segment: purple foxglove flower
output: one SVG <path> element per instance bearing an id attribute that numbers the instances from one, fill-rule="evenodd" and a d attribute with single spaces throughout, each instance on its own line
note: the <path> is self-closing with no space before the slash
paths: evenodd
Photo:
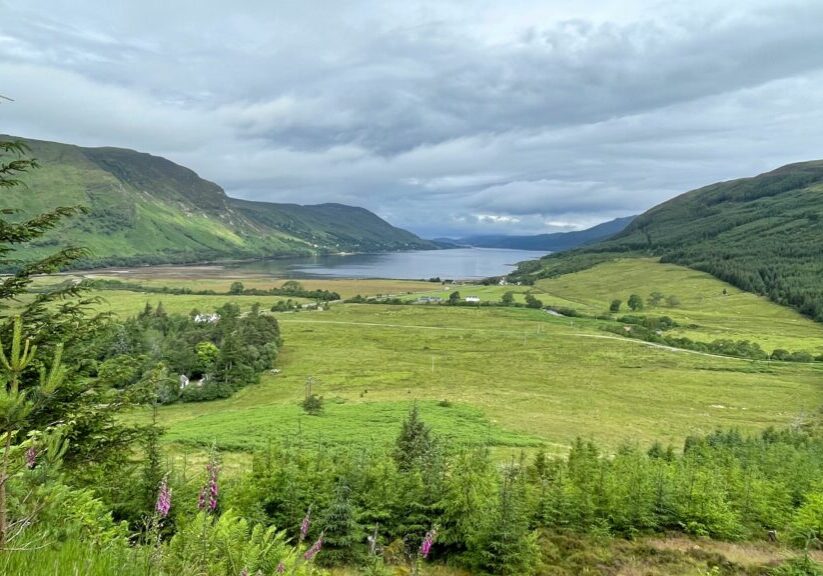
<path id="1" fill-rule="evenodd" d="M 210 512 L 215 512 L 218 502 L 218 476 L 219 466 L 213 457 L 207 466 L 208 480 L 199 493 L 198 504 L 198 508 L 202 510 L 206 509 Z"/>
<path id="2" fill-rule="evenodd" d="M 299 542 L 304 541 L 308 534 L 310 526 L 311 506 L 305 516 L 301 524 Z"/>
<path id="3" fill-rule="evenodd" d="M 434 542 L 436 537 L 437 531 L 433 529 L 427 532 L 423 541 L 420 548 L 420 556 L 424 559 L 426 559 L 430 553 Z"/>
<path id="4" fill-rule="evenodd" d="M 37 461 L 37 454 L 36 450 L 33 446 L 28 448 L 25 454 L 26 465 L 28 469 L 32 469 L 36 467 Z"/>
<path id="5" fill-rule="evenodd" d="M 167 478 L 164 477 L 159 487 L 155 510 L 161 518 L 167 517 L 171 506 L 172 491 L 168 485 Z"/>
<path id="6" fill-rule="evenodd" d="M 307 561 L 311 561 L 317 554 L 321 550 L 324 536 L 321 534 L 317 541 L 304 553 L 304 559 Z"/>

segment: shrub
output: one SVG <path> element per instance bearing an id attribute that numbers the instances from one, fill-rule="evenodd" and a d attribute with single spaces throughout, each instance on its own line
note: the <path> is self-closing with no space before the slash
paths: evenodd
<path id="1" fill-rule="evenodd" d="M 233 511 L 229 510 L 216 518 L 202 511 L 182 527 L 169 543 L 163 562 L 164 567 L 169 574 L 207 574 L 231 576 L 243 573 L 254 574 L 259 570 L 264 574 L 274 574 L 281 561 L 290 574 L 309 574 L 307 564 L 299 562 L 293 551 L 287 546 L 284 534 L 276 531 L 274 527 L 267 528 L 259 524 L 251 524 Z"/>
<path id="2" fill-rule="evenodd" d="M 538 309 L 543 308 L 543 302 L 530 293 L 527 293 L 525 299 L 527 308 Z"/>
<path id="3" fill-rule="evenodd" d="M 322 414 L 324 410 L 324 398 L 315 394 L 312 394 L 305 398 L 301 405 L 306 413 L 312 415 L 317 416 Z"/>

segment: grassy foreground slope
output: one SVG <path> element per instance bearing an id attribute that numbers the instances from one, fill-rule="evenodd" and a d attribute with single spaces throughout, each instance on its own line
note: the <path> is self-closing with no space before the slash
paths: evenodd
<path id="1" fill-rule="evenodd" d="M 539 278 L 556 276 L 570 270 L 574 271 L 621 254 L 655 256 L 666 262 L 676 263 L 707 272 L 744 290 L 767 296 L 777 303 L 793 307 L 810 317 L 823 321 L 823 171 L 823 160 L 788 165 L 760 176 L 718 183 L 686 193 L 653 208 L 637 218 L 622 232 L 613 238 L 571 253 L 545 257 L 540 263 L 524 265 L 518 275 Z"/>
<path id="2" fill-rule="evenodd" d="M 200 178 L 195 172 L 160 157 L 119 148 L 88 148 L 36 140 L 24 140 L 42 167 L 25 176 L 26 189 L 19 187 L 5 192 L 4 206 L 20 209 L 23 217 L 40 213 L 59 205 L 83 205 L 90 209 L 88 216 L 73 219 L 67 227 L 51 233 L 27 249 L 26 258 L 40 257 L 63 245 L 72 244 L 89 248 L 92 256 L 80 265 L 164 263 L 347 251 L 369 251 L 435 248 L 432 244 L 391 225 L 365 209 L 337 204 L 306 206 L 243 201 L 228 197 L 218 185 Z"/>

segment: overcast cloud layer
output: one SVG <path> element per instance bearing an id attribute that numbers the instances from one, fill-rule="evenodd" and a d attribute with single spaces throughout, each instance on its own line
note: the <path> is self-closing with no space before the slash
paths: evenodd
<path id="1" fill-rule="evenodd" d="M 16 101 L 0 105 L 0 132 L 92 146 L 123 146 L 165 156 L 222 185 L 231 196 L 268 201 L 310 203 L 334 201 L 365 206 L 396 224 L 426 236 L 478 233 L 534 233 L 581 228 L 618 216 L 638 213 L 674 195 L 711 182 L 759 173 L 789 162 L 823 158 L 823 1 L 694 0 L 688 3 L 602 0 L 341 2 L 277 1 L 231 3 L 211 1 L 67 2 L 0 0 L 0 92 Z"/>

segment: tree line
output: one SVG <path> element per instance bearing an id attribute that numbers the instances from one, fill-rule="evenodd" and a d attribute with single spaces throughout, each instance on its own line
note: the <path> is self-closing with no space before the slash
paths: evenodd
<path id="1" fill-rule="evenodd" d="M 212 289 L 194 289 L 187 287 L 153 286 L 113 279 L 95 279 L 89 281 L 92 288 L 100 290 L 123 290 L 135 292 L 180 295 L 215 295 L 219 294 L 230 295 L 247 295 L 266 296 L 271 295 L 286 296 L 294 298 L 303 298 L 321 301 L 332 301 L 341 299 L 340 295 L 336 292 L 323 289 L 311 290 L 304 288 L 302 284 L 294 280 L 286 281 L 281 287 L 272 287 L 268 289 L 254 288 L 246 288 L 242 282 L 237 281 L 232 283 L 227 291 L 219 292 Z"/>

